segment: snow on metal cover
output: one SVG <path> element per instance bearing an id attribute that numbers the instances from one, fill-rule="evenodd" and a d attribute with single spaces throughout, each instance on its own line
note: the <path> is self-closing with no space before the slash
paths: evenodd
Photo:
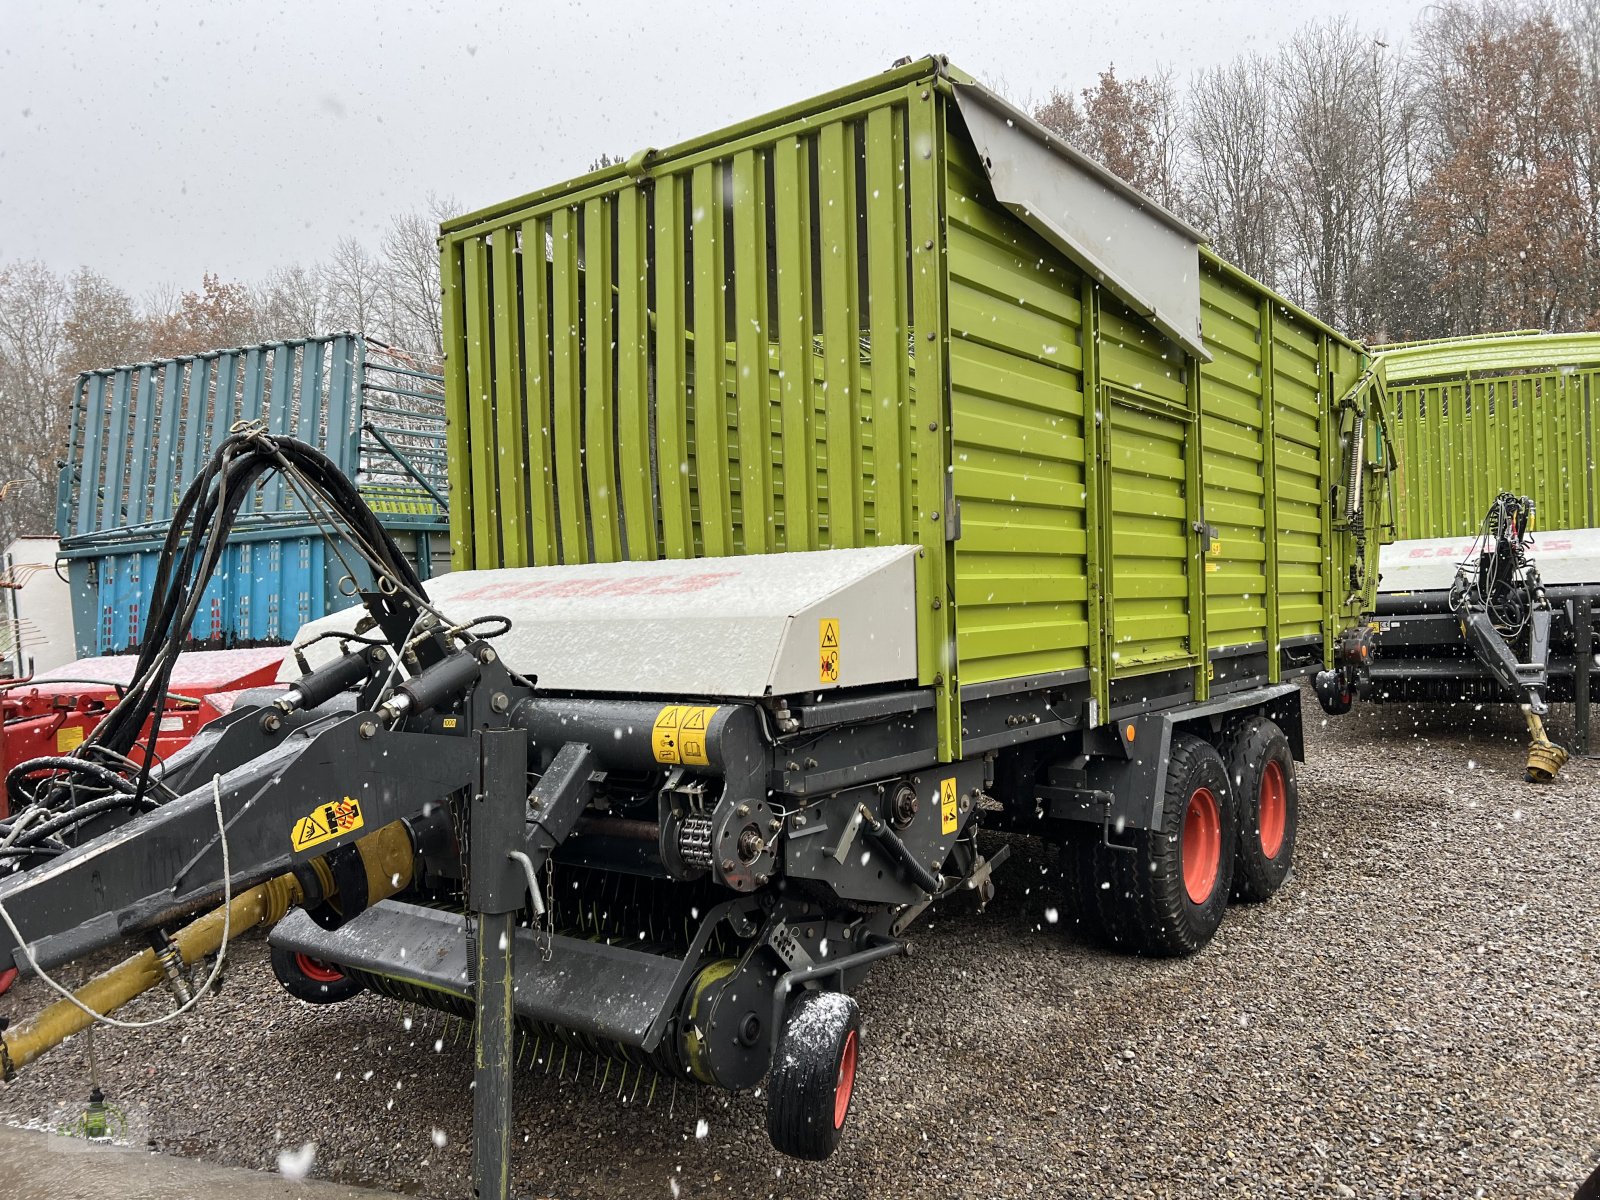
<path id="1" fill-rule="evenodd" d="M 499 569 L 450 573 L 427 582 L 427 595 L 454 622 L 491 614 L 509 617 L 513 629 L 494 643 L 511 667 L 538 675 L 540 686 L 554 690 L 746 697 L 777 695 L 916 678 L 914 546 L 889 546 L 747 556 Z M 355 608 L 309 623 L 299 631 L 297 645 L 327 630 L 352 629 L 361 611 Z M 307 657 L 314 667 L 338 652 L 331 639 L 314 646 Z M 300 674 L 291 655 L 279 677 L 290 681 Z M 827 657 L 823 643 L 833 638 L 836 653 Z"/>
<path id="2" fill-rule="evenodd" d="M 1379 591 L 1386 594 L 1449 590 L 1454 579 L 1457 565 L 1484 547 L 1476 535 L 1445 538 L 1398 541 L 1381 548 Z M 1531 554 L 1546 587 L 1600 583 L 1600 529 L 1535 531 Z"/>

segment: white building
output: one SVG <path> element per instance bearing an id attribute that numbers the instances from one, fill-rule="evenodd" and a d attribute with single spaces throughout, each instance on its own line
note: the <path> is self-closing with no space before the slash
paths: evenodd
<path id="1" fill-rule="evenodd" d="M 0 564 L 0 646 L 0 671 L 18 678 L 64 665 L 76 659 L 70 587 L 55 567 L 60 542 L 53 536 L 22 536 L 10 543 Z"/>

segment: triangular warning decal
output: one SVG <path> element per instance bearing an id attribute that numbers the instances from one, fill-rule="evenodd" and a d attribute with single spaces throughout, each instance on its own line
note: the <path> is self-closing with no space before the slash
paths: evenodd
<path id="1" fill-rule="evenodd" d="M 706 722 L 707 708 L 701 707 L 689 708 L 680 728 L 684 731 L 701 730 L 706 729 Z"/>
<path id="2" fill-rule="evenodd" d="M 317 821 L 314 815 L 302 818 L 295 826 L 292 837 L 293 848 L 298 851 L 316 844 L 328 836 L 328 829 Z"/>
<path id="3" fill-rule="evenodd" d="M 826 649 L 837 648 L 839 644 L 839 624 L 837 619 L 825 619 L 821 621 L 820 642 L 821 648 Z"/>

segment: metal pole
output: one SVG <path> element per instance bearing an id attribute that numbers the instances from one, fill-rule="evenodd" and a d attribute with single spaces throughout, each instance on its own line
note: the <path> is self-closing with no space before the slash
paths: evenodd
<path id="1" fill-rule="evenodd" d="M 469 802 L 471 809 L 467 816 L 470 872 L 469 895 L 476 932 L 474 1050 L 474 1197 L 478 1200 L 509 1200 L 512 1109 L 513 993 L 513 950 L 516 915 L 522 904 L 525 884 L 520 867 L 506 857 L 506 847 L 521 844 L 526 812 L 527 734 L 502 730 L 482 734 L 482 788 Z"/>
<path id="2" fill-rule="evenodd" d="M 512 1096 L 511 1072 L 513 1037 L 512 989 L 512 950 L 515 913 L 476 913 L 477 935 L 474 1101 L 474 1196 L 481 1200 L 506 1200 L 509 1196 Z"/>
<path id="3" fill-rule="evenodd" d="M 1576 661 L 1574 665 L 1575 753 L 1587 756 L 1591 750 L 1591 674 L 1594 650 L 1592 632 L 1593 599 L 1586 591 L 1575 599 L 1576 628 Z"/>

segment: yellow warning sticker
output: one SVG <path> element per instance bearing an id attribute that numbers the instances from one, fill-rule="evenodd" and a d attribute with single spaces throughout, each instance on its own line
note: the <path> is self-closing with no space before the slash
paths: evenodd
<path id="1" fill-rule="evenodd" d="M 703 766 L 709 765 L 707 746 L 707 734 L 710 723 L 718 710 L 718 706 L 696 706 L 675 705 L 665 707 L 659 712 L 652 729 L 652 748 L 655 759 L 662 763 Z"/>
<path id="2" fill-rule="evenodd" d="M 958 808 L 956 779 L 952 777 L 940 781 L 941 805 L 941 835 L 948 835 L 955 832 L 958 826 Z"/>
<path id="3" fill-rule="evenodd" d="M 448 716 L 441 719 L 441 728 L 447 730 L 453 730 L 459 727 L 459 718 L 454 716 Z"/>
<path id="4" fill-rule="evenodd" d="M 819 681 L 824 684 L 838 683 L 840 679 L 840 621 L 836 618 L 822 618 L 819 624 L 819 652 L 820 662 Z"/>
<path id="5" fill-rule="evenodd" d="M 347 796 L 340 800 L 324 804 L 296 822 L 291 835 L 292 847 L 297 853 L 362 828 L 364 823 L 359 801 Z"/>
<path id="6" fill-rule="evenodd" d="M 56 732 L 56 748 L 58 753 L 64 753 L 72 750 L 83 744 L 85 737 L 84 728 L 80 725 L 64 725 Z"/>

